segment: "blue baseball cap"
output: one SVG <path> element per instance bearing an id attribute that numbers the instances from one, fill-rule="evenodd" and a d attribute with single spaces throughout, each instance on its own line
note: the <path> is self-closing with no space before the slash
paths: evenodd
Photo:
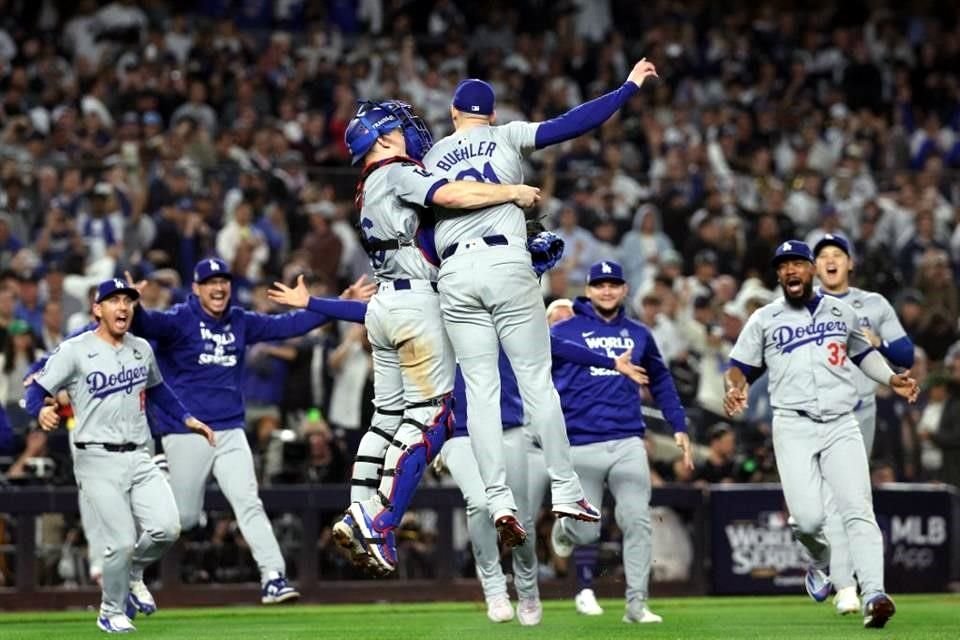
<path id="1" fill-rule="evenodd" d="M 226 262 L 218 258 L 206 258 L 197 263 L 194 270 L 194 282 L 199 284 L 213 277 L 223 277 L 232 280 L 232 275 Z"/>
<path id="2" fill-rule="evenodd" d="M 605 281 L 623 283 L 625 282 L 622 268 L 618 263 L 611 261 L 601 261 L 592 265 L 589 270 L 587 280 L 587 285 L 592 285 L 598 282 Z"/>
<path id="3" fill-rule="evenodd" d="M 495 104 L 495 94 L 491 85 L 483 80 L 475 79 L 465 79 L 459 83 L 455 90 L 451 106 L 464 113 L 489 116 L 493 113 Z"/>
<path id="4" fill-rule="evenodd" d="M 807 244 L 798 240 L 789 240 L 779 245 L 772 260 L 772 267 L 777 268 L 781 262 L 791 259 L 799 259 L 808 261 L 812 263 L 814 260 L 812 252 Z"/>
<path id="5" fill-rule="evenodd" d="M 816 244 L 813 250 L 813 256 L 816 257 L 825 246 L 835 246 L 842 250 L 848 257 L 852 256 L 849 243 L 846 239 L 838 235 L 832 234 L 826 234 Z"/>
<path id="6" fill-rule="evenodd" d="M 98 286 L 95 301 L 98 304 L 115 295 L 126 294 L 133 300 L 137 300 L 140 296 L 139 292 L 123 279 L 118 278 L 114 278 L 101 282 Z"/>

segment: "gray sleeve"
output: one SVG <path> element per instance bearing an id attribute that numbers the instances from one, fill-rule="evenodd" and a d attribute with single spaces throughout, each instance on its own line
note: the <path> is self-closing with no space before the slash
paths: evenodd
<path id="1" fill-rule="evenodd" d="M 761 368 L 764 364 L 764 342 L 762 320 L 762 310 L 758 310 L 751 315 L 740 334 L 730 354 L 730 359 L 752 367 Z"/>
<path id="2" fill-rule="evenodd" d="M 850 358 L 857 358 L 873 348 L 872 345 L 859 327 L 859 321 L 854 311 L 848 308 L 845 314 L 845 319 L 851 329 L 847 341 L 847 353 Z"/>
<path id="3" fill-rule="evenodd" d="M 146 387 L 149 388 L 162 384 L 164 380 L 162 375 L 158 367 L 157 362 L 152 349 L 148 344 L 147 348 L 149 352 L 149 360 L 147 378 Z"/>
<path id="4" fill-rule="evenodd" d="M 536 134 L 539 127 L 539 123 L 517 121 L 506 124 L 500 127 L 500 131 L 504 133 L 509 143 L 522 153 L 527 153 L 532 152 L 535 148 Z"/>
<path id="5" fill-rule="evenodd" d="M 52 352 L 43 368 L 34 376 L 34 381 L 52 394 L 61 389 L 68 387 L 71 382 L 76 370 L 76 350 L 73 342 L 68 341 L 61 344 Z"/>
<path id="6" fill-rule="evenodd" d="M 433 196 L 437 189 L 447 183 L 447 179 L 413 163 L 404 163 L 392 165 L 388 180 L 398 198 L 412 204 L 423 206 L 428 206 L 432 205 Z"/>
<path id="7" fill-rule="evenodd" d="M 899 320 L 894 309 L 886 299 L 878 296 L 882 307 L 880 322 L 877 328 L 878 336 L 883 340 L 889 343 L 900 339 L 907 335 L 905 330 Z"/>

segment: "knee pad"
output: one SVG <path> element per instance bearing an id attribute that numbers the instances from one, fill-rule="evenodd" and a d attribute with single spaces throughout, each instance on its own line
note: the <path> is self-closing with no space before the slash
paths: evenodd
<path id="1" fill-rule="evenodd" d="M 401 423 L 401 429 L 391 443 L 391 447 L 395 447 L 401 451 L 395 463 L 384 469 L 378 497 L 383 507 L 373 519 L 373 527 L 381 532 L 399 525 L 426 468 L 440 451 L 453 432 L 453 417 L 452 394 L 448 394 L 428 404 L 408 408 Z M 422 421 L 414 417 L 425 412 L 429 417 Z M 410 425 L 414 429 L 403 429 Z"/>

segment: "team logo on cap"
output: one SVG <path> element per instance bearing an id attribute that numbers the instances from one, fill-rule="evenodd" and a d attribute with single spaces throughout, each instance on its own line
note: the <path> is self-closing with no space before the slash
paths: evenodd
<path id="1" fill-rule="evenodd" d="M 113 281 L 116 288 L 125 288 L 125 283 L 116 277 Z"/>
<path id="2" fill-rule="evenodd" d="M 826 235 L 825 233 L 824 239 L 831 240 L 833 240 L 835 235 L 828 233 Z"/>
<path id="3" fill-rule="evenodd" d="M 781 247 L 782 252 L 783 251 L 788 251 L 792 249 L 792 246 L 790 242 L 785 242 Z"/>
<path id="4" fill-rule="evenodd" d="M 479 112 L 480 110 L 480 109 L 479 105 L 472 105 L 471 107 L 471 111 L 474 112 Z"/>
<path id="5" fill-rule="evenodd" d="M 209 262 L 209 266 L 211 271 L 217 271 L 221 270 L 219 265 L 215 260 L 211 259 Z"/>
<path id="6" fill-rule="evenodd" d="M 612 269 L 607 262 L 603 262 L 601 266 L 601 269 L 602 273 L 608 273 L 606 274 L 612 273 Z"/>

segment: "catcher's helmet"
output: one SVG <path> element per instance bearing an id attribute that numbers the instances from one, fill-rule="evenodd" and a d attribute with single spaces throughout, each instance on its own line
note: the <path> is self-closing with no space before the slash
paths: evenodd
<path id="1" fill-rule="evenodd" d="M 391 100 L 383 102 L 360 101 L 357 113 L 348 125 L 344 135 L 344 141 L 352 157 L 352 164 L 358 164 L 372 147 L 377 139 L 402 126 L 406 146 L 407 156 L 419 161 L 432 145 L 432 137 L 423 120 L 413 112 L 409 104 L 398 100 Z"/>

